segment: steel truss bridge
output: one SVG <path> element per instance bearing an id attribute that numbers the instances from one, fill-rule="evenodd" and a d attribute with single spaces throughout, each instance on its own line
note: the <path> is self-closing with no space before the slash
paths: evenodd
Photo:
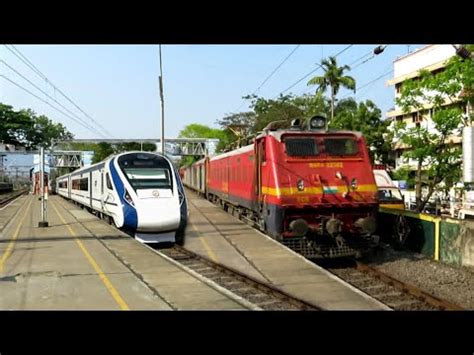
<path id="1" fill-rule="evenodd" d="M 48 165 L 52 168 L 78 168 L 83 166 L 84 159 L 85 155 L 94 153 L 93 152 L 83 151 L 71 151 L 55 150 L 51 151 L 45 150 L 45 155 L 49 157 Z M 12 151 L 4 152 L 3 156 L 4 155 L 38 155 L 40 154 L 39 150 L 31 150 L 29 151 Z M 13 168 L 16 166 L 14 164 Z"/>
<path id="2" fill-rule="evenodd" d="M 175 138 L 169 139 L 165 138 L 166 149 L 166 153 L 177 156 L 204 156 L 213 155 L 220 139 L 192 138 Z M 55 144 L 82 143 L 93 143 L 95 144 L 103 142 L 111 144 L 132 143 L 139 143 L 137 144 L 149 143 L 156 144 L 157 152 L 160 148 L 161 139 L 75 139 L 68 141 L 60 141 Z"/>
<path id="3" fill-rule="evenodd" d="M 103 142 L 111 144 L 132 143 L 151 143 L 156 145 L 157 151 L 161 148 L 160 139 L 75 139 L 75 140 L 55 142 L 51 150 L 45 151 L 45 155 L 49 157 L 49 166 L 52 168 L 79 168 L 84 166 L 84 157 L 94 152 L 71 150 L 57 150 L 53 148 L 59 144 L 82 143 L 98 143 Z M 166 153 L 175 156 L 203 156 L 213 155 L 216 147 L 219 141 L 218 139 L 184 138 L 175 138 L 173 139 L 165 139 L 166 147 Z M 37 150 L 31 151 L 12 151 L 0 152 L 1 156 L 10 155 L 38 155 L 41 153 Z M 3 166 L 0 163 L 0 170 Z"/>

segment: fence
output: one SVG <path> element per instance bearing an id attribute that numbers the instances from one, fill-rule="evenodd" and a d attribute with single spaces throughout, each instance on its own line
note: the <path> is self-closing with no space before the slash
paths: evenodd
<path id="1" fill-rule="evenodd" d="M 379 213 L 379 228 L 378 232 L 383 240 L 390 241 L 397 240 L 403 243 L 408 249 L 428 256 L 436 260 L 451 264 L 457 265 L 474 266 L 474 221 L 464 220 L 457 220 L 449 218 L 439 217 L 426 214 L 384 208 L 380 208 Z"/>

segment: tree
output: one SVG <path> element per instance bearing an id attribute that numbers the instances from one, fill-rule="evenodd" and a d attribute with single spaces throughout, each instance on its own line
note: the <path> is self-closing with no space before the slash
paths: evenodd
<path id="1" fill-rule="evenodd" d="M 205 125 L 193 123 L 185 126 L 180 132 L 178 137 L 183 138 L 221 138 L 222 134 L 221 130 L 217 129 L 211 128 Z"/>
<path id="2" fill-rule="evenodd" d="M 37 116 L 35 112 L 29 109 L 15 111 L 12 106 L 6 105 L 0 103 L 0 139 L 5 143 L 24 146 L 28 149 L 36 149 L 41 146 L 48 148 L 52 145 L 54 141 L 72 139 L 73 135 L 60 123 L 54 123 L 47 117 L 43 115 Z"/>
<path id="3" fill-rule="evenodd" d="M 464 60 L 456 56 L 451 58 L 443 71 L 439 73 L 431 73 L 427 71 L 420 71 L 420 77 L 403 83 L 401 90 L 401 95 L 396 101 L 402 108 L 404 113 L 415 111 L 423 111 L 427 105 L 431 106 L 432 115 L 435 131 L 429 129 L 424 125 L 408 128 L 401 122 L 395 126 L 396 137 L 407 148 L 402 157 L 414 159 L 417 165 L 415 183 L 417 211 L 422 211 L 432 195 L 443 183 L 445 190 L 461 179 L 461 149 L 453 144 L 451 137 L 459 135 L 463 127 L 471 124 L 473 118 L 471 114 L 466 115 L 462 106 L 464 104 L 470 107 L 474 93 L 474 62 L 470 59 Z M 426 195 L 422 196 L 422 187 L 426 188 Z"/>
<path id="4" fill-rule="evenodd" d="M 94 164 L 99 162 L 105 159 L 111 155 L 116 153 L 112 145 L 108 143 L 104 142 L 101 142 L 97 144 L 97 148 L 95 149 L 94 150 L 94 156 L 92 162 Z"/>
<path id="5" fill-rule="evenodd" d="M 0 103 L 0 140 L 7 144 L 21 145 L 25 143 L 27 132 L 33 127 L 33 121 L 31 117 L 22 113 L 23 112 L 14 111 L 12 106 Z"/>
<path id="6" fill-rule="evenodd" d="M 335 108 L 335 118 L 329 123 L 331 128 L 341 129 L 361 132 L 366 141 L 372 161 L 377 161 L 383 164 L 390 164 L 389 155 L 391 151 L 391 143 L 393 135 L 388 129 L 390 121 L 381 119 L 381 111 L 372 101 L 368 100 L 358 103 L 353 98 L 349 98 L 340 101 Z"/>
<path id="7" fill-rule="evenodd" d="M 285 95 L 281 95 L 276 99 L 267 99 L 253 95 L 253 96 L 250 95 L 244 98 L 251 99 L 251 107 L 255 113 L 255 123 L 252 132 L 256 133 L 262 130 L 271 122 L 280 121 L 285 121 L 288 125 L 293 119 L 300 118 L 307 118 L 317 114 L 326 114 L 327 110 L 327 103 L 323 96 L 319 94 L 314 96 L 307 95 L 301 96 Z"/>
<path id="8" fill-rule="evenodd" d="M 218 129 L 211 128 L 205 125 L 199 124 L 189 124 L 182 129 L 177 137 L 184 138 L 201 138 L 218 139 L 220 140 L 227 139 L 226 134 L 222 130 Z M 197 157 L 186 156 L 188 157 L 183 157 L 180 164 L 183 165 L 189 165 L 196 161 L 197 161 Z"/>
<path id="9" fill-rule="evenodd" d="M 217 147 L 217 151 L 222 151 L 227 148 L 232 144 L 237 144 L 235 145 L 240 146 L 244 140 L 254 133 L 254 128 L 256 120 L 256 114 L 252 111 L 247 112 L 242 112 L 225 115 L 222 119 L 215 121 L 222 129 L 224 136 L 220 141 Z"/>
<path id="10" fill-rule="evenodd" d="M 344 72 L 350 70 L 350 66 L 346 65 L 339 67 L 337 65 L 336 58 L 331 56 L 327 59 L 324 59 L 320 62 L 325 72 L 323 76 L 316 76 L 309 80 L 307 84 L 308 86 L 313 85 L 318 85 L 317 92 L 325 92 L 328 88 L 330 89 L 331 105 L 331 121 L 334 117 L 334 110 L 335 98 L 341 87 L 344 87 L 355 92 L 356 86 L 355 79 L 350 76 L 344 76 Z"/>
<path id="11" fill-rule="evenodd" d="M 39 116 L 33 116 L 33 126 L 27 131 L 26 138 L 29 143 L 28 144 L 32 147 L 37 147 L 42 146 L 45 148 L 50 148 L 55 141 L 64 141 L 73 139 L 73 135 L 60 123 L 54 123 L 47 117 L 43 115 Z"/>

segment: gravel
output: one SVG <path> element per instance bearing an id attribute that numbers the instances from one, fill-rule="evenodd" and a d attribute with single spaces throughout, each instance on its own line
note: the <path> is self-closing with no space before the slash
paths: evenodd
<path id="1" fill-rule="evenodd" d="M 456 267 L 431 260 L 423 255 L 404 251 L 397 251 L 386 247 L 382 252 L 377 255 L 370 258 L 368 262 L 371 266 L 376 268 L 395 278 L 418 287 L 423 290 L 437 297 L 444 299 L 467 309 L 474 309 L 474 269 L 465 267 Z"/>

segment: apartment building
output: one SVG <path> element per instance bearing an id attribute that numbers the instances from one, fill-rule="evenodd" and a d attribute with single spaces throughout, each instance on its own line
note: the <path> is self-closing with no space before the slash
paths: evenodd
<path id="1" fill-rule="evenodd" d="M 387 82 L 387 85 L 395 87 L 395 99 L 400 96 L 402 85 L 408 80 L 418 77 L 421 69 L 427 70 L 433 73 L 441 72 L 450 58 L 456 54 L 455 48 L 451 45 L 428 45 L 401 57 L 397 58 L 394 62 L 394 77 Z M 387 118 L 393 120 L 394 124 L 397 121 L 404 121 L 408 127 L 414 127 L 419 126 L 427 128 L 431 132 L 436 133 L 434 123 L 432 120 L 433 111 L 432 106 L 428 103 L 421 109 L 414 109 L 407 113 L 402 113 L 402 108 L 397 105 L 395 100 L 395 105 L 393 109 L 387 113 Z M 409 148 L 404 146 L 399 142 L 394 142 L 394 152 L 395 168 L 397 169 L 403 166 L 416 170 L 416 162 L 410 159 L 402 158 L 402 153 Z M 450 137 L 448 141 L 461 145 L 462 143 L 462 134 Z M 446 102 L 447 105 L 461 105 L 462 109 L 467 112 L 467 107 L 463 104 L 459 102 Z"/>

